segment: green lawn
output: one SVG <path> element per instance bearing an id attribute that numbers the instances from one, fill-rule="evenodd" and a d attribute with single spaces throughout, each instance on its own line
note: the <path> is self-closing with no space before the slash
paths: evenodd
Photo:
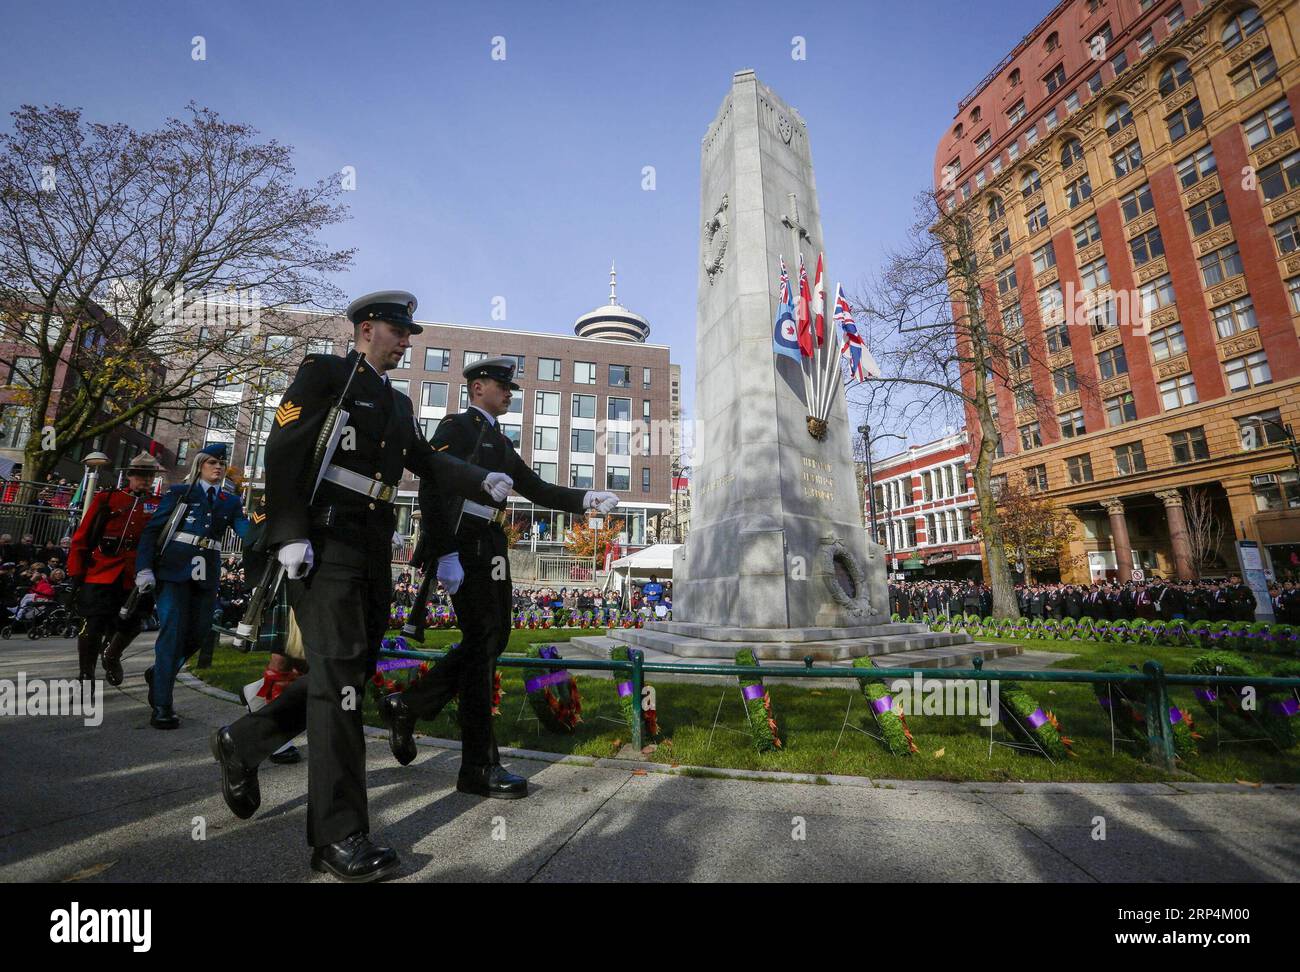
<path id="1" fill-rule="evenodd" d="M 996 745 L 989 755 L 989 731 L 973 717 L 912 716 L 907 720 L 920 753 L 910 757 L 889 756 L 877 741 L 848 729 L 836 748 L 850 695 L 855 695 L 849 725 L 869 726 L 871 722 L 855 681 L 846 680 L 853 690 L 774 685 L 768 690 L 786 743 L 778 753 L 755 753 L 748 737 L 725 729 L 744 730 L 744 716 L 735 679 L 719 678 L 714 685 L 662 683 L 657 686 L 659 720 L 666 737 L 643 758 L 666 764 L 912 779 L 1018 781 L 1155 781 L 1165 779 L 1291 783 L 1300 781 L 1300 747 L 1283 754 L 1267 743 L 1233 743 L 1220 747 L 1217 729 L 1187 689 L 1175 688 L 1171 699 L 1181 709 L 1192 713 L 1201 734 L 1200 753 L 1171 775 L 1138 759 L 1134 747 L 1120 743 L 1112 756 L 1108 719 L 1089 685 L 1023 683 L 1044 709 L 1051 709 L 1074 744 L 1075 758 L 1058 764 Z M 570 736 L 540 730 L 524 700 L 522 669 L 502 668 L 503 699 L 495 733 L 500 745 L 588 756 L 614 756 L 628 740 L 612 680 L 578 675 L 584 720 Z M 1052 667 L 1090 670 L 1108 657 L 1136 665 L 1155 657 L 1170 673 L 1186 671 L 1199 649 L 1026 640 L 1024 648 L 1075 653 Z M 233 691 L 260 676 L 266 656 L 218 648 L 212 668 L 196 673 L 211 683 Z M 587 632 L 524 630 L 512 632 L 509 652 L 521 652 L 527 643 L 560 643 Z M 458 738 L 458 726 L 447 711 L 433 721 L 420 723 L 420 732 L 440 738 Z M 428 631 L 424 646 L 441 649 L 460 638 L 455 630 Z M 379 725 L 373 687 L 365 701 L 366 722 Z M 1001 726 L 993 728 L 994 741 L 1011 741 Z M 719 726 L 710 743 L 710 730 L 721 699 Z"/>

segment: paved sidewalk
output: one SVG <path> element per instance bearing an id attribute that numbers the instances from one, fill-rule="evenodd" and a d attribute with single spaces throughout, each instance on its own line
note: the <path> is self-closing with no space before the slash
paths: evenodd
<path id="1" fill-rule="evenodd" d="M 380 736 L 373 736 L 368 755 L 372 831 L 400 851 L 405 881 L 1185 881 L 1294 881 L 1300 878 L 1300 789 L 1211 784 L 954 784 L 835 779 L 833 785 L 685 777 L 615 760 L 554 762 L 508 754 L 506 765 L 531 779 L 533 793 L 526 801 L 484 801 L 454 791 L 458 752 L 428 745 L 410 768 L 397 765 Z M 238 717 L 243 707 L 186 687 L 176 693 L 182 728 L 171 733 L 149 729 L 142 672 L 153 656 L 144 638 L 132 646 L 123 688 L 105 687 L 105 721 L 96 729 L 73 717 L 4 717 L 0 727 L 0 880 L 170 881 L 326 881 L 310 871 L 304 837 L 306 764 L 262 768 L 262 810 L 250 821 L 239 821 L 226 810 L 206 740 L 212 728 Z M 75 672 L 75 649 L 69 640 L 0 642 L 0 679 L 63 678 Z M 1093 840 L 1096 817 L 1105 817 L 1106 840 Z"/>

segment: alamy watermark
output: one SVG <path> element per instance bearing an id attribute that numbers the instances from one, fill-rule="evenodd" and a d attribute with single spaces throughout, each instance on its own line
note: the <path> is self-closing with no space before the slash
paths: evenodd
<path id="1" fill-rule="evenodd" d="M 0 679 L 0 717 L 17 716 L 79 716 L 87 727 L 97 727 L 103 723 L 103 682 L 97 679 L 87 683 L 77 679 L 54 679 L 28 678 L 25 671 L 19 671 L 16 679 Z"/>
<path id="2" fill-rule="evenodd" d="M 955 716 L 979 715 L 979 725 L 991 727 L 999 721 L 1000 683 L 995 680 L 984 682 L 986 689 L 982 690 L 979 681 L 968 679 L 924 679 L 917 673 L 910 679 L 896 679 L 888 686 L 895 705 L 900 706 L 904 716 L 920 715 Z"/>

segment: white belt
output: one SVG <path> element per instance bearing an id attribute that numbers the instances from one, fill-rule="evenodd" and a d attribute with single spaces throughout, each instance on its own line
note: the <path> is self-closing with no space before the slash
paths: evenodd
<path id="1" fill-rule="evenodd" d="M 370 498 L 391 503 L 396 494 L 396 487 L 386 484 L 379 480 L 372 480 L 360 474 L 337 465 L 331 464 L 324 473 L 323 479 L 349 490 Z"/>
<path id="2" fill-rule="evenodd" d="M 505 511 L 466 499 L 463 501 L 462 512 L 485 520 L 492 521 L 502 524 L 505 518 Z"/>
<path id="3" fill-rule="evenodd" d="M 206 549 L 214 549 L 220 546 L 219 541 L 211 538 L 200 537 L 194 534 L 182 532 L 177 532 L 172 539 L 177 542 Z"/>

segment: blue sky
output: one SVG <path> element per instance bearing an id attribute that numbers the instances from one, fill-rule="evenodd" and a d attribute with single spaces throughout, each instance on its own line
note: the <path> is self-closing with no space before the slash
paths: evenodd
<path id="1" fill-rule="evenodd" d="M 533 2 L 166 2 L 62 3 L 9 0 L 0 37 L 6 111 L 24 103 L 78 105 L 90 118 L 152 128 L 193 100 L 295 148 L 299 173 L 314 178 L 355 165 L 358 188 L 347 196 L 353 219 L 330 232 L 329 243 L 359 248 L 354 269 L 337 281 L 349 295 L 396 286 L 416 292 L 426 318 L 569 334 L 578 315 L 606 301 L 609 260 L 618 262 L 620 301 L 650 319 L 653 342 L 669 344 L 685 371 L 688 412 L 693 398 L 699 144 L 736 70 L 751 67 L 809 122 L 829 267 L 852 290 L 910 223 L 912 195 L 929 179 L 937 139 L 951 122 L 957 102 L 1051 7 L 1051 0 L 916 0 L 912 2 Z M 505 324 L 490 320 L 493 297 L 506 297 Z M 806 37 L 807 60 L 791 59 L 792 36 Z M 655 166 L 657 188 L 642 191 L 642 167 Z M 205 38 L 206 61 L 191 59 L 191 38 Z M 505 61 L 490 58 L 493 36 L 505 37 Z"/>

